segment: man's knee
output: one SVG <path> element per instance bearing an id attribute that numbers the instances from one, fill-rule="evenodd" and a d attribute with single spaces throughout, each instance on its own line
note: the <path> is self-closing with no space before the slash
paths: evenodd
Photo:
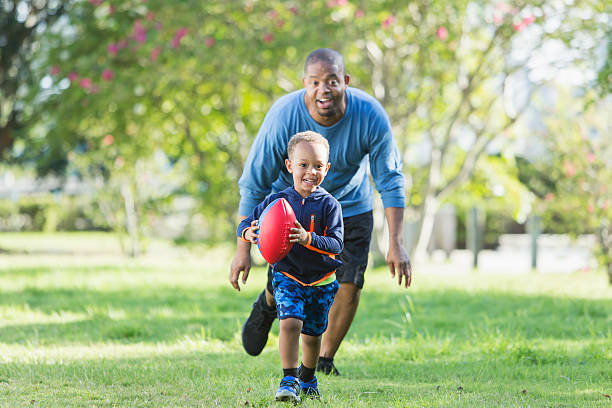
<path id="1" fill-rule="evenodd" d="M 348 283 L 340 283 L 339 288 L 335 301 L 337 301 L 342 305 L 346 307 L 355 307 L 358 305 L 360 297 L 361 289 L 354 284 L 346 282 Z"/>

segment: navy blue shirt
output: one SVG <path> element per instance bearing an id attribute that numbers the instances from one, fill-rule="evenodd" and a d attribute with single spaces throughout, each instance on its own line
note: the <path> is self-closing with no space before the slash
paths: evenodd
<path id="1" fill-rule="evenodd" d="M 302 245 L 295 243 L 285 258 L 272 265 L 274 272 L 283 272 L 292 276 L 302 284 L 312 284 L 322 280 L 339 267 L 343 263 L 333 258 L 342 251 L 344 233 L 341 207 L 338 201 L 320 186 L 305 199 L 292 187 L 270 195 L 257 205 L 249 216 L 241 221 L 237 229 L 237 236 L 242 238 L 245 229 L 249 228 L 253 220 L 258 220 L 269 203 L 281 197 L 286 199 L 292 207 L 298 221 L 309 234 L 309 241 L 307 245 Z"/>
<path id="2" fill-rule="evenodd" d="M 293 185 L 292 175 L 285 168 L 284 161 L 287 157 L 287 143 L 295 133 L 311 130 L 319 133 L 328 140 L 330 147 L 329 161 L 332 165 L 321 185 L 340 202 L 344 217 L 362 214 L 373 209 L 373 192 L 368 173 L 368 167 L 375 185 L 381 196 L 384 207 L 405 207 L 404 179 L 401 159 L 393 138 L 388 116 L 378 101 L 359 89 L 348 87 L 345 92 L 347 104 L 344 116 L 332 126 L 323 126 L 316 122 L 309 113 L 304 101 L 305 89 L 299 90 L 282 97 L 275 102 L 268 112 L 252 145 L 239 182 L 240 194 L 239 214 L 243 216 L 250 214 L 254 207 L 272 192 L 277 192 Z"/>

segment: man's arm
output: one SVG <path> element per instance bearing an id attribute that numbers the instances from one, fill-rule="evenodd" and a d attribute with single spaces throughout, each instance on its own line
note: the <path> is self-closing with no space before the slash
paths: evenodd
<path id="1" fill-rule="evenodd" d="M 240 238 L 237 238 L 237 247 L 235 255 L 231 264 L 230 271 L 229 280 L 232 286 L 238 291 L 240 291 L 240 287 L 238 281 L 242 271 L 242 284 L 244 285 L 248 277 L 251 266 L 251 257 L 250 252 L 251 244 L 250 242 L 246 242 Z M 240 216 L 240 221 L 247 218 L 246 216 Z"/>
<path id="2" fill-rule="evenodd" d="M 402 277 L 404 280 L 404 285 L 407 289 L 411 284 L 412 270 L 408 254 L 403 246 L 403 216 L 404 208 L 394 207 L 386 207 L 385 211 L 389 232 L 389 249 L 386 259 L 393 278 L 397 272 L 398 281 L 398 285 L 402 286 Z"/>

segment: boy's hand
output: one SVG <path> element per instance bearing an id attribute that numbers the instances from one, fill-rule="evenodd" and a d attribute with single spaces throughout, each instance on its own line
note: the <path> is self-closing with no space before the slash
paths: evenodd
<path id="1" fill-rule="evenodd" d="M 257 225 L 258 224 L 258 220 L 253 220 L 251 223 L 251 227 L 246 231 L 245 235 L 245 239 L 249 241 L 254 244 L 257 244 L 258 233 L 257 232 L 259 228 Z"/>
<path id="2" fill-rule="evenodd" d="M 295 224 L 297 228 L 292 228 L 290 229 L 291 233 L 289 237 L 290 242 L 294 243 L 298 243 L 302 245 L 306 245 L 308 243 L 309 235 L 307 231 L 306 231 L 296 219 Z"/>

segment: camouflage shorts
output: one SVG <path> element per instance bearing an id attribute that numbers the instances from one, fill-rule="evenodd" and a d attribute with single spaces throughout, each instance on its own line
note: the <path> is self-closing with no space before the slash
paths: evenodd
<path id="1" fill-rule="evenodd" d="M 337 281 L 321 286 L 304 286 L 280 273 L 275 273 L 273 278 L 274 296 L 277 307 L 277 313 L 279 320 L 287 318 L 295 318 L 303 321 L 302 333 L 312 336 L 319 336 L 326 330 L 328 322 L 328 313 L 339 287 L 339 285 Z"/>

